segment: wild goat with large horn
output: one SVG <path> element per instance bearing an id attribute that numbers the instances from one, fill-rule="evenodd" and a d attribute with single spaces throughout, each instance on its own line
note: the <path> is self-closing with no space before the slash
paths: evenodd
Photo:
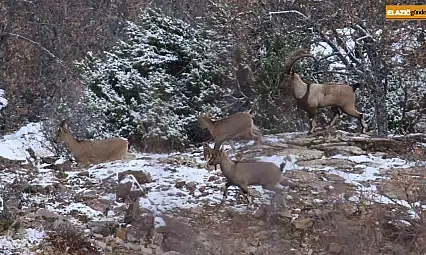
<path id="1" fill-rule="evenodd" d="M 357 84 L 350 86 L 344 83 L 321 83 L 323 84 L 311 83 L 307 84 L 294 72 L 293 67 L 296 61 L 302 58 L 309 57 L 314 58 L 306 49 L 298 49 L 289 53 L 284 64 L 283 73 L 283 79 L 282 84 L 286 83 L 290 85 L 298 105 L 307 112 L 310 119 L 310 124 L 309 133 L 314 133 L 316 122 L 315 118 L 317 109 L 331 106 L 331 109 L 334 114 L 333 118 L 326 127 L 327 129 L 333 126 L 338 118 L 339 118 L 342 112 L 359 119 L 361 126 L 361 133 L 366 133 L 366 125 L 364 119 L 363 114 L 355 109 L 355 91 L 359 84 Z"/>
<path id="2" fill-rule="evenodd" d="M 55 141 L 56 143 L 63 141 L 69 149 L 76 160 L 78 167 L 87 167 L 91 164 L 97 164 L 106 162 L 110 161 L 127 159 L 133 157 L 128 152 L 128 140 L 121 138 L 110 138 L 102 140 L 79 140 L 74 137 L 69 130 L 65 120 L 60 123 L 54 142 Z"/>

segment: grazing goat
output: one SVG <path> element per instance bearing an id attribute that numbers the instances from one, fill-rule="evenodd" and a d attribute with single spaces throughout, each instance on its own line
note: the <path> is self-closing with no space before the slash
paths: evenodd
<path id="1" fill-rule="evenodd" d="M 214 153 L 218 152 L 220 147 L 224 141 L 228 139 L 239 138 L 246 138 L 255 140 L 259 143 L 263 142 L 262 141 L 262 136 L 261 132 L 258 127 L 255 126 L 253 122 L 253 116 L 248 112 L 239 112 L 225 118 L 215 121 L 211 121 L 210 115 L 199 116 L 199 121 L 202 128 L 207 128 L 214 139 L 215 143 L 214 148 Z"/>
<path id="2" fill-rule="evenodd" d="M 366 125 L 364 119 L 363 114 L 355 109 L 355 91 L 359 84 L 351 86 L 344 83 L 329 83 L 319 84 L 313 83 L 307 84 L 300 79 L 299 75 L 292 70 L 294 63 L 298 60 L 305 57 L 314 57 L 304 49 L 300 49 L 290 52 L 284 64 L 283 71 L 283 83 L 287 82 L 292 87 L 293 93 L 298 105 L 307 112 L 310 119 L 310 126 L 309 133 L 313 133 L 316 125 L 316 109 L 330 106 L 334 114 L 333 118 L 326 127 L 327 129 L 333 126 L 338 118 L 340 117 L 342 111 L 351 116 L 358 118 L 361 125 L 361 133 L 366 133 Z"/>
<path id="3" fill-rule="evenodd" d="M 226 200 L 229 186 L 234 185 L 239 187 L 243 192 L 247 200 L 248 204 L 251 204 L 248 187 L 248 185 L 261 185 L 263 189 L 274 191 L 276 196 L 282 190 L 282 186 L 279 184 L 284 164 L 282 164 L 280 168 L 272 162 L 233 162 L 222 148 L 219 153 L 213 154 L 208 163 L 212 165 L 220 164 L 221 171 L 227 180 L 223 194 L 222 203 Z"/>
<path id="4" fill-rule="evenodd" d="M 128 153 L 128 141 L 122 138 L 112 138 L 101 140 L 79 140 L 73 137 L 71 133 L 68 128 L 65 120 L 60 123 L 55 139 L 56 143 L 63 141 L 67 146 L 76 160 L 78 167 L 87 167 L 91 164 L 97 164 L 110 161 L 121 160 L 132 157 Z"/>

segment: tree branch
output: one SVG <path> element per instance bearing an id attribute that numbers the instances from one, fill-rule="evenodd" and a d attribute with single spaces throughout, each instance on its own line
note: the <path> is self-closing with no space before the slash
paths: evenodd
<path id="1" fill-rule="evenodd" d="M 24 36 L 17 34 L 9 32 L 4 32 L 0 34 L 0 37 L 5 36 L 9 36 L 24 40 L 36 46 L 43 51 L 53 58 L 63 67 L 67 70 L 70 71 L 70 69 L 60 58 L 55 55 L 50 51 L 46 48 L 41 45 L 40 43 L 30 39 Z"/>

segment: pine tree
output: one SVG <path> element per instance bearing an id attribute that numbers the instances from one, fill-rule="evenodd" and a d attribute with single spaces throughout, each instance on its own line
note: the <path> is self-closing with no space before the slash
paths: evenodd
<path id="1" fill-rule="evenodd" d="M 209 108 L 214 108 L 215 112 L 220 112 L 220 99 L 223 91 L 218 84 L 222 69 L 218 62 L 220 53 L 226 46 L 225 42 L 218 42 L 214 40 L 214 32 L 201 27 L 192 27 L 188 24 L 180 20 L 165 16 L 153 9 L 149 9 L 142 12 L 137 23 L 127 22 L 126 30 L 127 38 L 121 41 L 110 51 L 105 53 L 102 58 L 89 53 L 85 59 L 77 64 L 81 72 L 87 86 L 86 94 L 90 100 L 90 108 L 99 115 L 104 117 L 104 123 L 97 124 L 96 132 L 98 136 L 120 135 L 125 136 L 138 135 L 148 139 L 156 139 L 163 142 L 167 141 L 173 147 L 181 147 L 188 143 L 197 125 L 197 115 Z"/>

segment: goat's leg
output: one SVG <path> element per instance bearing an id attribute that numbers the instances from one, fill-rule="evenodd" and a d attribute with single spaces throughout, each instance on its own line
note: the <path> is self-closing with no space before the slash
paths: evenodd
<path id="1" fill-rule="evenodd" d="M 221 204 L 225 202 L 227 198 L 228 190 L 228 189 L 232 184 L 229 182 L 228 181 L 225 185 L 225 186 L 222 199 Z"/>
<path id="2" fill-rule="evenodd" d="M 252 130 L 251 132 L 257 144 L 259 144 L 259 145 L 263 143 L 263 139 L 262 134 L 260 130 L 257 126 L 253 125 Z"/>
<path id="3" fill-rule="evenodd" d="M 334 114 L 333 118 L 332 119 L 328 124 L 326 127 L 326 129 L 328 129 L 332 127 L 339 118 L 341 114 L 341 110 L 337 106 L 333 106 L 332 108 L 331 106 L 331 109 Z"/>
<path id="4" fill-rule="evenodd" d="M 316 111 L 309 111 L 308 114 L 308 116 L 310 120 L 310 127 L 308 133 L 308 134 L 312 134 L 315 130 L 316 125 L 315 112 Z"/>
<path id="5" fill-rule="evenodd" d="M 212 154 L 216 154 L 218 153 L 221 146 L 224 141 L 225 140 L 219 140 L 215 141 L 215 143 L 214 148 Z"/>
<path id="6" fill-rule="evenodd" d="M 239 185 L 239 187 L 243 192 L 247 201 L 248 205 L 254 204 L 253 203 L 250 198 L 250 194 L 248 188 L 248 186 L 246 185 Z"/>
<path id="7" fill-rule="evenodd" d="M 235 153 L 236 155 L 236 151 L 234 139 L 231 139 L 230 142 L 231 149 L 234 155 Z"/>
<path id="8" fill-rule="evenodd" d="M 351 116 L 358 118 L 359 121 L 361 125 L 361 133 L 365 133 L 366 131 L 366 126 L 363 113 L 359 112 L 354 108 L 356 107 L 345 107 L 341 109 L 343 110 L 343 112 Z"/>

